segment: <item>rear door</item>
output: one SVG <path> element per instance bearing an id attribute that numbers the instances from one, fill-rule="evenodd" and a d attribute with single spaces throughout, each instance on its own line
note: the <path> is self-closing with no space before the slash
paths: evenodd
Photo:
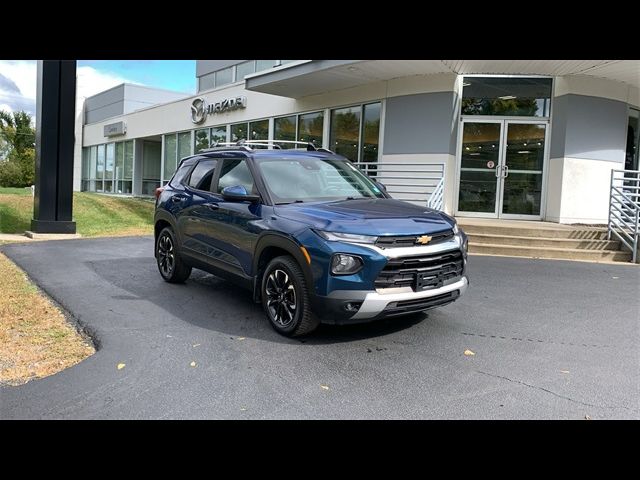
<path id="1" fill-rule="evenodd" d="M 209 246 L 211 242 L 210 236 L 215 233 L 208 230 L 206 222 L 212 203 L 218 200 L 211 190 L 212 182 L 215 176 L 219 160 L 210 158 L 200 160 L 184 183 L 184 192 L 178 197 L 170 199 L 180 205 L 180 210 L 177 216 L 178 228 L 182 236 L 183 253 L 204 261 L 213 256 Z"/>

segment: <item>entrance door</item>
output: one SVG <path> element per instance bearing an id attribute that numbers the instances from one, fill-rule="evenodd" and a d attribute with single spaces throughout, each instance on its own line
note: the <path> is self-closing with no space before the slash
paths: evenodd
<path id="1" fill-rule="evenodd" d="M 463 125 L 457 215 L 496 218 L 541 219 L 542 184 L 546 146 L 547 122 L 536 122 L 521 120 L 494 120 L 468 121 L 464 120 Z"/>

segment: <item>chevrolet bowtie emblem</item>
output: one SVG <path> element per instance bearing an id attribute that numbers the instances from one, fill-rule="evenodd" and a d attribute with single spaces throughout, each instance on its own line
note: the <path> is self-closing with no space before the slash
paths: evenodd
<path id="1" fill-rule="evenodd" d="M 426 235 L 422 235 L 424 236 L 421 236 L 416 239 L 417 243 L 424 245 L 430 242 L 432 238 L 433 237 Z"/>

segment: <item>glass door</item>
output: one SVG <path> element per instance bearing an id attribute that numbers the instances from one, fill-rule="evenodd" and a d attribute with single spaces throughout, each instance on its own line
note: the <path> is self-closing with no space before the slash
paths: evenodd
<path id="1" fill-rule="evenodd" d="M 502 120 L 490 121 L 463 121 L 459 190 L 457 211 L 465 216 L 487 217 L 494 218 L 498 217 L 499 189 L 499 183 L 501 172 L 502 131 L 504 122 Z"/>
<path id="2" fill-rule="evenodd" d="M 505 121 L 505 145 L 503 158 L 499 174 L 501 197 L 499 210 L 501 218 L 541 218 L 541 207 L 547 124 L 526 122 Z"/>
<path id="3" fill-rule="evenodd" d="M 548 124 L 544 121 L 536 122 L 521 120 L 491 120 L 475 121 L 463 120 L 460 173 L 457 214 L 478 217 L 524 219 L 541 219 L 541 211 L 543 175 L 546 152 L 546 136 Z"/>

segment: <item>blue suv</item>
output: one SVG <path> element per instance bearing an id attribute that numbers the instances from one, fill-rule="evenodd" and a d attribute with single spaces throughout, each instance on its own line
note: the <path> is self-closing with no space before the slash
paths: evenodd
<path id="1" fill-rule="evenodd" d="M 421 311 L 453 302 L 466 290 L 467 238 L 451 216 L 428 208 L 392 199 L 381 184 L 371 179 L 344 157 L 308 144 L 306 150 L 278 148 L 279 144 L 302 142 L 247 142 L 211 148 L 182 160 L 170 183 L 156 191 L 155 228 L 155 255 L 161 276 L 168 282 L 185 282 L 194 268 L 202 269 L 251 290 L 255 302 L 260 302 L 274 330 L 288 337 L 308 334 L 322 322 L 341 324 L 363 322 Z"/>

